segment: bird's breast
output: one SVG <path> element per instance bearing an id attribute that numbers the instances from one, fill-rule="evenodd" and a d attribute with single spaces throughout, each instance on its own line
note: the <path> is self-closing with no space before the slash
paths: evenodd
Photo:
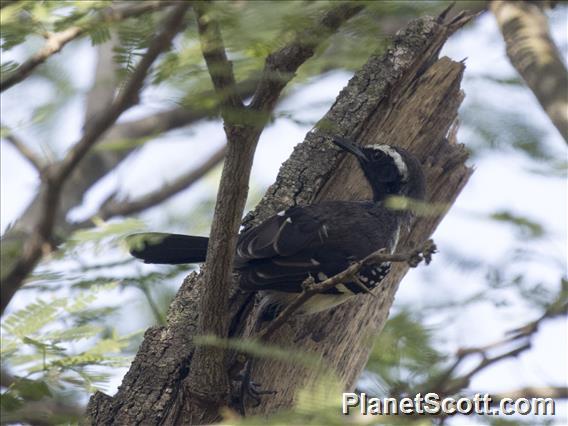
<path id="1" fill-rule="evenodd" d="M 341 291 L 341 285 L 345 291 L 338 294 L 315 294 L 300 307 L 297 313 L 301 315 L 317 313 L 338 306 L 354 296 L 355 294 L 347 289 L 343 284 L 339 284 L 338 287 Z M 295 293 L 291 293 L 274 291 L 263 291 L 264 296 L 268 299 L 267 302 L 271 305 L 275 305 L 283 309 L 295 300 L 299 295 Z"/>

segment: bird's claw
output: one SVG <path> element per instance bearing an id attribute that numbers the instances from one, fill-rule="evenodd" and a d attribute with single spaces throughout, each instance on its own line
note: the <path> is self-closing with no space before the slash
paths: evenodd
<path id="1" fill-rule="evenodd" d="M 235 385 L 236 393 L 234 399 L 239 407 L 239 411 L 242 416 L 245 416 L 245 407 L 247 406 L 255 408 L 261 404 L 263 395 L 272 395 L 278 392 L 274 390 L 263 390 L 260 384 L 253 382 L 246 374 L 235 377 L 236 387 Z M 250 399 L 253 404 L 246 404 Z"/>

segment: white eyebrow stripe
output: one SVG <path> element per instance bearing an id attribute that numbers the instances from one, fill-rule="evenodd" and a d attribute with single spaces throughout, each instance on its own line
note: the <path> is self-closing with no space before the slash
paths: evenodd
<path id="1" fill-rule="evenodd" d="M 390 146 L 386 145 L 371 145 L 370 147 L 381 151 L 392 158 L 404 181 L 408 180 L 408 169 L 406 164 L 399 152 Z"/>

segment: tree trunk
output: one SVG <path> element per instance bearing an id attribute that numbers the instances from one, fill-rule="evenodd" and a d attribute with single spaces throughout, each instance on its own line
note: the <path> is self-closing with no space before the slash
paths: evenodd
<path id="1" fill-rule="evenodd" d="M 465 149 L 454 141 L 457 110 L 463 98 L 460 86 L 464 65 L 445 58 L 438 59 L 438 53 L 449 36 L 468 21 L 470 17 L 459 17 L 449 22 L 427 17 L 412 22 L 395 36 L 392 47 L 383 55 L 373 56 L 354 76 L 315 130 L 311 131 L 282 167 L 276 181 L 256 208 L 245 218 L 245 226 L 252 226 L 283 209 L 295 205 L 304 205 L 324 200 L 369 199 L 370 191 L 354 160 L 333 148 L 324 135 L 330 133 L 348 136 L 363 144 L 386 143 L 406 148 L 421 160 L 427 180 L 427 201 L 451 206 L 472 172 L 464 165 L 467 155 Z M 191 367 L 200 291 L 201 274 L 194 273 L 187 277 L 170 307 L 167 326 L 150 328 L 117 394 L 113 398 L 97 392 L 91 399 L 87 411 L 89 424 L 204 424 L 218 420 L 218 413 L 210 410 L 206 401 L 195 401 L 186 390 L 189 386 L 184 382 Z M 352 389 L 368 358 L 371 338 L 382 331 L 400 281 L 407 271 L 407 266 L 396 265 L 376 294 L 378 298 L 361 295 L 333 310 L 291 321 L 272 336 L 270 343 L 297 352 L 305 352 L 322 359 L 322 363 L 337 374 L 346 389 Z M 292 406 L 295 393 L 304 386 L 317 380 L 322 372 L 296 364 L 263 359 L 255 364 L 252 378 L 266 389 L 276 390 L 278 394 L 265 397 L 261 405 L 249 413 L 269 414 Z M 401 237 L 401 251 L 430 237 L 444 215 L 439 212 L 435 215 L 421 218 Z M 236 329 L 246 337 L 257 314 L 257 305 L 240 316 Z M 242 297 L 233 297 L 232 312 L 238 312 L 246 303 Z"/>

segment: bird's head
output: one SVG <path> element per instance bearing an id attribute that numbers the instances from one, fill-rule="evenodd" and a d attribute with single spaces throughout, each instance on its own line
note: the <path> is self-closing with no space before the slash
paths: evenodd
<path id="1" fill-rule="evenodd" d="M 423 200 L 425 196 L 425 180 L 422 168 L 417 158 L 402 148 L 386 145 L 372 145 L 359 147 L 344 138 L 334 137 L 333 142 L 356 157 L 373 191 L 374 201 L 381 201 L 390 196 L 402 196 L 417 200 Z"/>

